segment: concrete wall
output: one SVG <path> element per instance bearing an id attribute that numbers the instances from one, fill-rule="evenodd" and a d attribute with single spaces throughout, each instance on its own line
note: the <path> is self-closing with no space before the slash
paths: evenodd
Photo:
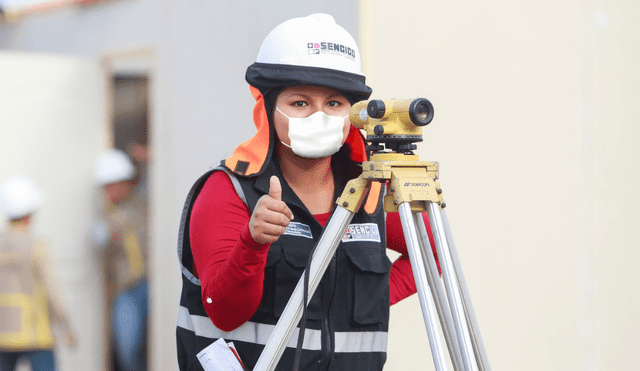
<path id="1" fill-rule="evenodd" d="M 441 182 L 456 242 L 493 370 L 585 370 L 630 369 L 636 367 L 635 337 L 639 329 L 640 295 L 636 287 L 640 275 L 635 267 L 640 256 L 637 210 L 640 204 L 637 191 L 640 181 L 634 166 L 640 157 L 637 97 L 640 91 L 638 23 L 634 20 L 640 12 L 640 5 L 625 1 L 549 1 L 433 2 L 363 0 L 363 56 L 376 98 L 427 96 L 435 105 L 435 119 L 424 131 L 425 141 L 418 147 L 421 159 L 441 162 Z M 393 307 L 388 370 L 414 369 L 417 364 L 433 367 L 416 297 Z"/>

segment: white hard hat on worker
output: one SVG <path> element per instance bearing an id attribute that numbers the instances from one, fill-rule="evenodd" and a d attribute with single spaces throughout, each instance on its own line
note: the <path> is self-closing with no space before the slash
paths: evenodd
<path id="1" fill-rule="evenodd" d="M 288 65 L 292 66 L 324 68 L 353 74 L 362 75 L 360 57 L 358 47 L 352 36 L 343 28 L 336 24 L 335 20 L 331 15 L 318 13 L 304 17 L 294 18 L 282 23 L 273 29 L 266 37 L 261 46 L 256 59 L 256 63 Z"/>
<path id="2" fill-rule="evenodd" d="M 44 194 L 42 190 L 37 187 L 31 180 L 23 176 L 12 176 L 3 182 L 0 186 L 0 211 L 8 220 L 17 220 L 32 214 L 41 206 L 44 201 Z"/>
<path id="3" fill-rule="evenodd" d="M 113 203 L 121 202 L 129 196 L 133 187 L 132 182 L 136 174 L 136 168 L 129 156 L 123 151 L 117 148 L 113 148 L 100 155 L 96 163 L 95 171 L 94 175 L 96 183 L 100 186 L 104 188 L 107 198 Z"/>

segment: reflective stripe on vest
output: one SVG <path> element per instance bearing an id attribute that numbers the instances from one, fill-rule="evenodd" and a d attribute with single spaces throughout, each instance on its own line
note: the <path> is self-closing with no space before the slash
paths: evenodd
<path id="1" fill-rule="evenodd" d="M 208 317 L 190 314 L 186 307 L 180 306 L 178 314 L 178 327 L 194 332 L 197 336 L 215 339 L 222 338 L 228 341 L 238 341 L 262 345 L 266 345 L 275 326 L 253 322 L 247 322 L 231 332 L 222 331 L 215 326 Z M 387 352 L 388 332 L 373 331 L 371 332 L 335 332 L 335 353 Z M 321 330 L 305 329 L 305 335 L 303 349 L 316 351 L 321 349 Z M 297 328 L 286 346 L 290 348 L 296 348 L 299 328 Z"/>

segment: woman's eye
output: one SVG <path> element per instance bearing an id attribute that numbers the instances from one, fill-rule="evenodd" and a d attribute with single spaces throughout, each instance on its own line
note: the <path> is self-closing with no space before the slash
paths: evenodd
<path id="1" fill-rule="evenodd" d="M 294 106 L 297 107 L 303 107 L 307 105 L 306 102 L 302 101 L 297 101 L 291 104 Z"/>

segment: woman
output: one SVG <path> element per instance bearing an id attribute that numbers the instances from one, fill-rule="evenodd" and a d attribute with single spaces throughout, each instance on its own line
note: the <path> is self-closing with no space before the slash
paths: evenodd
<path id="1" fill-rule="evenodd" d="M 303 272 L 309 256 L 334 208 L 335 201 L 348 181 L 361 175 L 361 163 L 367 159 L 363 138 L 347 119 L 352 103 L 369 98 L 371 92 L 361 71 L 358 48 L 353 38 L 327 14 L 314 14 L 307 17 L 291 19 L 277 26 L 264 40 L 255 63 L 247 69 L 246 78 L 257 101 L 254 111 L 254 119 L 258 132 L 253 138 L 237 147 L 232 157 L 197 181 L 187 199 L 180 232 L 179 251 L 183 272 L 183 288 L 177 333 L 180 370 L 201 370 L 196 354 L 219 337 L 233 342 L 247 369 L 252 369 Z M 386 220 L 382 207 L 381 189 L 369 194 L 368 206 L 355 215 L 307 309 L 306 336 L 302 350 L 301 369 L 340 370 L 381 370 L 385 361 L 389 306 L 416 291 L 398 216 L 390 213 Z M 295 348 L 286 348 L 277 369 L 292 369 Z M 392 265 L 385 253 L 386 245 L 404 254 Z"/>

